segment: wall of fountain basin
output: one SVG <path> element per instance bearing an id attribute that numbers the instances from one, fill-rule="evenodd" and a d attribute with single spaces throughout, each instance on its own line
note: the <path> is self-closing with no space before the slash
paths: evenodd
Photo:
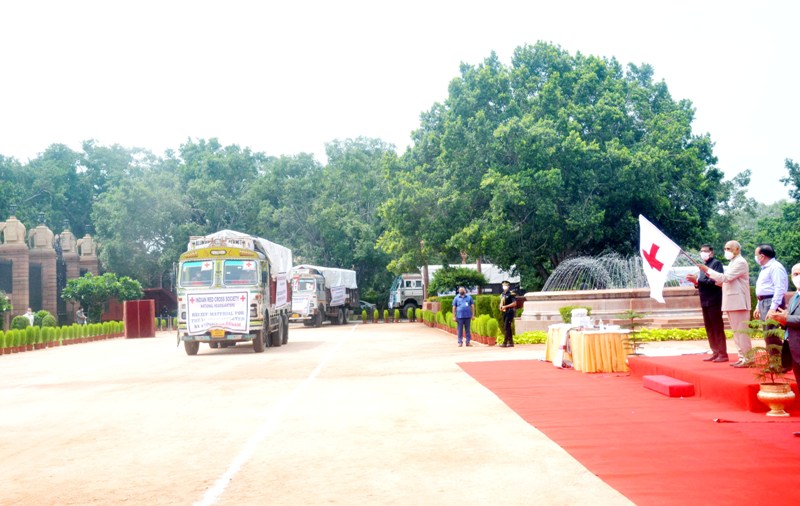
<path id="1" fill-rule="evenodd" d="M 630 310 L 648 314 L 642 321 L 649 328 L 677 328 L 686 329 L 703 327 L 702 312 L 697 291 L 694 287 L 665 287 L 663 293 L 665 303 L 661 303 L 651 298 L 649 288 L 583 290 L 534 292 L 526 293 L 523 314 L 515 321 L 516 333 L 546 330 L 550 324 L 563 323 L 559 309 L 566 306 L 577 306 L 590 307 L 592 319 L 602 319 L 605 324 L 623 324 L 627 322 L 616 316 L 625 311 Z"/>

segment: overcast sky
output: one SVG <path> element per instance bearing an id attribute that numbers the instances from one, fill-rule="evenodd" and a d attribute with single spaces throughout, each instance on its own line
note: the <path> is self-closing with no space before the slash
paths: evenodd
<path id="1" fill-rule="evenodd" d="M 719 163 L 728 178 L 748 168 L 754 172 L 749 195 L 766 204 L 786 197 L 784 159 L 800 160 L 797 122 L 800 117 L 799 81 L 800 2 L 788 1 L 530 1 L 285 1 L 85 1 L 25 0 L 0 3 L 0 154 L 27 161 L 53 143 L 63 143 L 77 150 L 83 140 L 149 149 L 159 155 L 191 138 L 211 138 L 274 155 L 312 152 L 323 162 L 325 142 L 361 136 L 381 138 L 403 151 L 410 143 L 410 132 L 419 126 L 419 114 L 447 97 L 448 82 L 458 75 L 460 63 L 478 64 L 494 50 L 507 66 L 514 47 L 543 40 L 571 51 L 616 58 L 622 63 L 650 63 L 676 99 L 690 99 L 696 108 L 695 133 L 710 133 Z"/>

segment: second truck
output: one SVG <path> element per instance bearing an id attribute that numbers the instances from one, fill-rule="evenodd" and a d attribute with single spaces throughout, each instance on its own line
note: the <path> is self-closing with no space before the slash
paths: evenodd
<path id="1" fill-rule="evenodd" d="M 346 323 L 349 315 L 358 305 L 359 298 L 355 271 L 351 270 L 310 265 L 296 265 L 292 270 L 291 274 L 292 292 L 292 302 L 291 321 L 301 321 L 307 326 L 319 327 L 326 320 L 339 325 Z"/>

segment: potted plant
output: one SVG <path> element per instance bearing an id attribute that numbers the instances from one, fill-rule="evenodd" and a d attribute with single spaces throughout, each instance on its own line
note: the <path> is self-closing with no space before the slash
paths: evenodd
<path id="1" fill-rule="evenodd" d="M 785 375 L 781 357 L 782 345 L 771 344 L 770 345 L 754 347 L 746 353 L 745 358 L 754 370 L 756 378 L 759 382 L 759 390 L 757 397 L 761 402 L 769 406 L 770 410 L 766 416 L 779 417 L 786 417 L 791 416 L 785 410 L 786 406 L 790 405 L 796 397 Z M 753 338 L 760 339 L 771 336 L 782 337 L 784 332 L 775 320 L 750 320 L 748 324 L 748 332 Z"/>
<path id="2" fill-rule="evenodd" d="M 394 322 L 396 323 L 400 322 L 400 310 L 396 308 L 393 312 L 394 314 Z"/>
<path id="3" fill-rule="evenodd" d="M 628 310 L 616 316 L 616 318 L 627 320 L 627 322 L 621 326 L 630 330 L 630 332 L 624 340 L 623 344 L 628 351 L 630 355 L 641 355 L 637 352 L 642 345 L 642 343 L 637 342 L 638 329 L 645 324 L 640 320 L 647 316 L 647 313 L 640 313 L 633 310 Z"/>
<path id="4" fill-rule="evenodd" d="M 361 313 L 361 317 L 362 323 L 367 323 L 367 313 L 366 309 L 363 309 Z"/>
<path id="5" fill-rule="evenodd" d="M 377 323 L 379 319 L 379 311 L 376 307 L 373 312 L 373 323 Z"/>

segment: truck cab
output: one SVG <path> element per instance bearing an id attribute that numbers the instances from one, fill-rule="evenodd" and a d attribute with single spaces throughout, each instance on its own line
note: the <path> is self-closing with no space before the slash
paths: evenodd
<path id="1" fill-rule="evenodd" d="M 400 308 L 405 313 L 412 307 L 416 309 L 422 307 L 423 297 L 424 293 L 422 276 L 421 274 L 407 273 L 396 277 L 390 289 L 389 303 L 388 307 L 391 309 Z"/>

